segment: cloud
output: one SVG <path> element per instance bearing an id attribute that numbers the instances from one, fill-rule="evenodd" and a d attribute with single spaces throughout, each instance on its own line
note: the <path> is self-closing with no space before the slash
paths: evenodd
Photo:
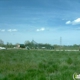
<path id="1" fill-rule="evenodd" d="M 67 21 L 66 24 L 71 24 L 71 21 Z"/>
<path id="2" fill-rule="evenodd" d="M 41 28 L 36 30 L 37 32 L 42 31 L 46 30 L 44 29 L 46 28 Z"/>
<path id="3" fill-rule="evenodd" d="M 16 29 L 11 30 L 15 32 L 18 30 Z"/>
<path id="4" fill-rule="evenodd" d="M 80 18 L 78 18 L 71 23 L 75 25 L 76 24 L 80 24 Z"/>
<path id="5" fill-rule="evenodd" d="M 70 24 L 75 25 L 80 24 L 80 18 L 78 18 L 72 21 L 67 21 L 66 24 Z"/>
<path id="6" fill-rule="evenodd" d="M 19 30 L 15 29 L 7 29 L 9 30 L 4 29 L 0 29 L 0 32 L 6 32 L 4 31 L 13 32 L 17 32 Z"/>
<path id="7" fill-rule="evenodd" d="M 16 32 L 18 30 L 16 29 L 9 29 L 6 31 L 11 32 Z"/>
<path id="8" fill-rule="evenodd" d="M 5 32 L 5 29 L 0 29 L 1 32 Z"/>

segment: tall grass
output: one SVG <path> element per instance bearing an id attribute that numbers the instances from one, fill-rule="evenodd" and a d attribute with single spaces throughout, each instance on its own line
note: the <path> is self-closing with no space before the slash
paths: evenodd
<path id="1" fill-rule="evenodd" d="M 57 51 L 58 52 L 54 51 L 34 50 L 28 50 L 30 51 L 26 50 L 0 50 L 0 80 L 73 80 L 72 77 L 73 73 L 77 72 L 80 73 L 80 52 L 71 52 L 59 51 L 61 52 Z"/>

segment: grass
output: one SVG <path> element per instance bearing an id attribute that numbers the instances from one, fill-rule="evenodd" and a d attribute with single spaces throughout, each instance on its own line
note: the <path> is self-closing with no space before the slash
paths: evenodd
<path id="1" fill-rule="evenodd" d="M 80 52 L 76 51 L 78 52 L 61 51 L 60 52 L 58 51 L 53 51 L 37 50 L 29 50 L 31 51 L 25 50 L 0 50 L 0 80 L 73 80 L 72 77 L 73 73 L 78 72 L 76 73 L 80 73 Z"/>

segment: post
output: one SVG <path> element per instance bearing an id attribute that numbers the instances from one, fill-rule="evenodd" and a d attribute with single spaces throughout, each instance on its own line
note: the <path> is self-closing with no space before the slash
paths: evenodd
<path id="1" fill-rule="evenodd" d="M 62 37 L 60 37 L 60 51 L 62 47 Z"/>

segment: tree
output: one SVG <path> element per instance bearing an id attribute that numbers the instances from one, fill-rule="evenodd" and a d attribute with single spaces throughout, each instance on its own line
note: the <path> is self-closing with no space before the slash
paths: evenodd
<path id="1" fill-rule="evenodd" d="M 7 48 L 12 48 L 13 46 L 13 44 L 8 42 L 7 43 Z"/>
<path id="2" fill-rule="evenodd" d="M 0 38 L 0 46 L 3 46 L 4 44 L 4 43 Z"/>
<path id="3" fill-rule="evenodd" d="M 31 44 L 32 48 L 37 48 L 38 46 L 37 42 L 33 40 L 32 39 Z"/>
<path id="4" fill-rule="evenodd" d="M 47 43 L 43 45 L 47 48 L 45 49 L 53 49 L 53 46 Z"/>
<path id="5" fill-rule="evenodd" d="M 25 46 L 28 46 L 30 48 L 37 48 L 38 45 L 36 41 L 32 40 L 31 42 L 27 40 L 27 41 L 24 42 Z"/>
<path id="6" fill-rule="evenodd" d="M 29 46 L 30 47 L 31 46 L 31 42 L 27 40 L 27 41 L 24 42 L 25 46 Z"/>
<path id="7" fill-rule="evenodd" d="M 61 48 L 60 47 L 60 45 L 54 44 L 54 48 L 57 49 Z"/>
<path id="8" fill-rule="evenodd" d="M 73 47 L 79 47 L 79 45 L 75 44 L 74 43 Z"/>

